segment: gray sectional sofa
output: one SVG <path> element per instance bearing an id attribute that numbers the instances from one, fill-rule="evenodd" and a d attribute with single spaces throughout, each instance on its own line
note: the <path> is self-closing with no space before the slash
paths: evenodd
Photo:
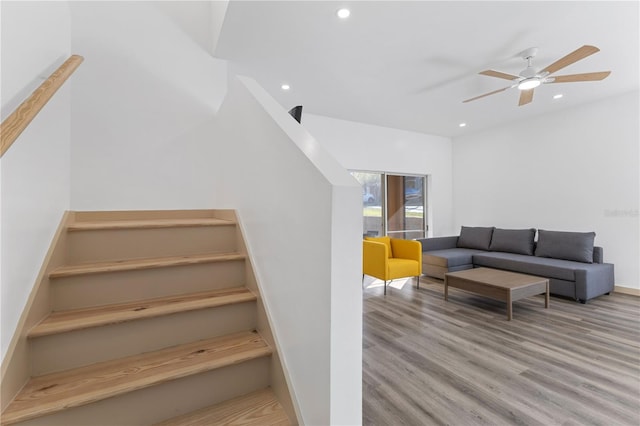
<path id="1" fill-rule="evenodd" d="M 444 273 L 479 267 L 487 267 L 549 278 L 551 294 L 572 298 L 583 303 L 590 299 L 614 291 L 614 264 L 603 263 L 603 249 L 594 245 L 595 232 L 584 233 L 538 230 L 536 242 L 536 229 L 502 229 L 491 227 L 463 227 L 459 236 L 418 239 L 422 244 L 423 256 L 423 275 L 444 279 Z"/>

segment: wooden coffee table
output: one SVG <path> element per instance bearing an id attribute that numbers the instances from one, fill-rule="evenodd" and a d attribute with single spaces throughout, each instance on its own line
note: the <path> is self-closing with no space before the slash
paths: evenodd
<path id="1" fill-rule="evenodd" d="M 444 300 L 448 300 L 448 290 L 450 286 L 507 303 L 507 319 L 512 320 L 512 302 L 528 297 L 545 293 L 545 308 L 549 308 L 549 280 L 545 278 L 487 268 L 474 268 L 445 274 Z"/>

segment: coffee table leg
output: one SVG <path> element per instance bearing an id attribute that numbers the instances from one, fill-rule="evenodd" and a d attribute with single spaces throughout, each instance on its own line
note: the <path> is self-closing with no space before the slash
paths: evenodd
<path id="1" fill-rule="evenodd" d="M 550 297 L 549 288 L 549 280 L 547 280 L 546 283 L 545 302 L 545 308 L 549 308 Z"/>
<path id="2" fill-rule="evenodd" d="M 511 321 L 512 319 L 512 299 L 511 290 L 509 290 L 507 294 L 507 315 L 508 321 Z"/>
<path id="3" fill-rule="evenodd" d="M 445 274 L 444 285 L 444 300 L 447 301 L 448 299 L 448 278 Z"/>

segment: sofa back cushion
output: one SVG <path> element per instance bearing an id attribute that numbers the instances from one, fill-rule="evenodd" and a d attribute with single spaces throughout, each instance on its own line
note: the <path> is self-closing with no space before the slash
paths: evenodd
<path id="1" fill-rule="evenodd" d="M 587 233 L 539 230 L 538 236 L 538 240 L 535 252 L 535 256 L 571 260 L 586 263 L 593 263 L 594 256 L 593 256 L 595 232 L 585 232 Z"/>
<path id="2" fill-rule="evenodd" d="M 466 248 L 484 250 L 489 250 L 490 245 L 493 232 L 495 228 L 493 227 L 469 227 L 463 226 L 462 225 L 460 235 L 457 242 L 457 248 Z"/>
<path id="3" fill-rule="evenodd" d="M 390 237 L 386 236 L 384 237 L 365 237 L 365 240 L 377 242 L 385 244 L 387 246 L 388 258 L 393 258 L 392 248 L 391 244 Z"/>
<path id="4" fill-rule="evenodd" d="M 534 242 L 536 230 L 534 228 L 526 229 L 504 229 L 496 228 L 493 232 L 489 249 L 495 251 L 529 255 L 534 255 Z"/>

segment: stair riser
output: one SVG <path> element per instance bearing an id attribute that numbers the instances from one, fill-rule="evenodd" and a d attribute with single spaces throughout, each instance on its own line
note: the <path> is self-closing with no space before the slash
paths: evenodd
<path id="1" fill-rule="evenodd" d="M 148 352 L 176 345 L 242 331 L 249 331 L 255 329 L 256 316 L 255 301 L 239 304 L 179 313 L 170 315 L 92 328 L 31 339 L 32 374 L 39 375 L 87 365 L 97 362 Z"/>
<path id="2" fill-rule="evenodd" d="M 98 426 L 121 426 L 151 424 L 228 399 L 253 391 L 267 387 L 269 380 L 269 358 L 265 357 L 212 371 L 168 382 L 91 404 L 66 410 L 62 412 L 20 423 L 23 426 Z"/>
<path id="3" fill-rule="evenodd" d="M 76 221 L 80 222 L 93 221 L 151 220 L 162 219 L 186 219 L 209 218 L 217 218 L 226 220 L 235 221 L 236 218 L 234 210 L 222 209 L 224 210 L 210 209 L 208 210 L 133 210 L 129 211 L 125 210 L 107 211 L 78 211 L 74 212 Z"/>
<path id="4" fill-rule="evenodd" d="M 239 260 L 182 266 L 97 274 L 58 278 L 52 280 L 52 303 L 54 311 L 73 309 L 134 301 L 138 300 L 198 292 L 230 287 L 244 286 L 245 275 L 244 260 Z"/>
<path id="5" fill-rule="evenodd" d="M 236 248 L 236 230 L 235 226 L 186 227 L 170 228 L 111 230 L 74 231 L 68 233 L 69 249 L 67 255 L 67 264 L 71 265 L 81 263 L 152 257 L 172 256 L 218 252 L 234 252 Z"/>

